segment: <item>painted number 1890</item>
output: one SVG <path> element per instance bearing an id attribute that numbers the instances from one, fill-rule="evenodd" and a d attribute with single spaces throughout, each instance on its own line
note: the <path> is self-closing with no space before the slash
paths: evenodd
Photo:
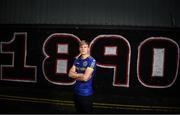
<path id="1" fill-rule="evenodd" d="M 179 47 L 177 43 L 170 38 L 162 37 L 150 37 L 141 42 L 138 47 L 137 66 L 137 76 L 139 81 L 143 86 L 153 88 L 166 88 L 172 86 L 176 80 L 178 72 L 179 64 Z M 42 47 L 42 53 L 44 54 L 44 58 L 42 64 L 42 71 L 45 78 L 51 83 L 59 85 L 72 85 L 75 81 L 67 76 L 68 71 L 71 66 L 73 62 L 73 58 L 79 55 L 78 48 L 80 38 L 72 34 L 64 33 L 55 33 L 46 38 Z M 93 39 L 90 44 L 90 51 L 91 55 L 95 58 L 98 66 L 104 68 L 113 68 L 113 75 L 112 85 L 120 87 L 129 87 L 129 82 L 131 58 L 131 48 L 130 44 L 127 39 L 122 36 L 118 35 L 99 35 Z M 1 76 L 1 80 L 13 81 L 28 82 L 37 82 L 37 66 L 26 62 L 29 55 L 27 51 L 27 33 L 23 33 L 15 33 L 11 41 L 7 42 L 0 42 L 1 50 L 1 63 L 0 68 Z"/>

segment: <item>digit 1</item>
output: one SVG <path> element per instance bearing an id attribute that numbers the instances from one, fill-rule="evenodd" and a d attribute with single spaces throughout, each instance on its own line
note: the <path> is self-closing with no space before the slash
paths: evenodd
<path id="1" fill-rule="evenodd" d="M 1 48 L 2 46 L 1 51 L 4 61 L 0 63 L 2 63 L 1 68 L 1 80 L 10 81 L 15 81 L 32 82 L 36 82 L 37 68 L 36 66 L 28 65 L 27 62 L 26 57 L 27 59 L 27 33 L 14 33 L 14 35 L 11 41 L 7 42 L 1 42 Z"/>

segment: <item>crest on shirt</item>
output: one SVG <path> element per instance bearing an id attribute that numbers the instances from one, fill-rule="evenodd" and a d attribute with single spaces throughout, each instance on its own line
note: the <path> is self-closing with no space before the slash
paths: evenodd
<path id="1" fill-rule="evenodd" d="M 88 66 L 86 65 L 88 64 L 86 60 L 84 63 L 83 61 L 83 66 Z"/>

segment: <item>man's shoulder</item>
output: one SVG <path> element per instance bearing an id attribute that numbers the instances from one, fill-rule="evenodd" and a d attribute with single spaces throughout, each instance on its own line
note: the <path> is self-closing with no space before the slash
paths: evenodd
<path id="1" fill-rule="evenodd" d="M 91 56 L 90 56 L 87 58 L 91 61 L 97 61 Z"/>
<path id="2" fill-rule="evenodd" d="M 76 57 L 75 56 L 75 60 L 80 60 L 81 59 L 81 55 L 80 55 Z"/>

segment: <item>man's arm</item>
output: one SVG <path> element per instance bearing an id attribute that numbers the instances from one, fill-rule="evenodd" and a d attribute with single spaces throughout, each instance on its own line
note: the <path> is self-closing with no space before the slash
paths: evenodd
<path id="1" fill-rule="evenodd" d="M 83 76 L 77 78 L 77 80 L 84 81 L 88 81 L 92 76 L 93 71 L 94 69 L 89 67 L 85 70 L 85 74 L 84 72 Z"/>
<path id="2" fill-rule="evenodd" d="M 75 79 L 78 78 L 83 77 L 84 74 L 78 74 L 76 71 L 76 67 L 73 65 L 70 70 L 68 74 L 68 76 Z"/>

